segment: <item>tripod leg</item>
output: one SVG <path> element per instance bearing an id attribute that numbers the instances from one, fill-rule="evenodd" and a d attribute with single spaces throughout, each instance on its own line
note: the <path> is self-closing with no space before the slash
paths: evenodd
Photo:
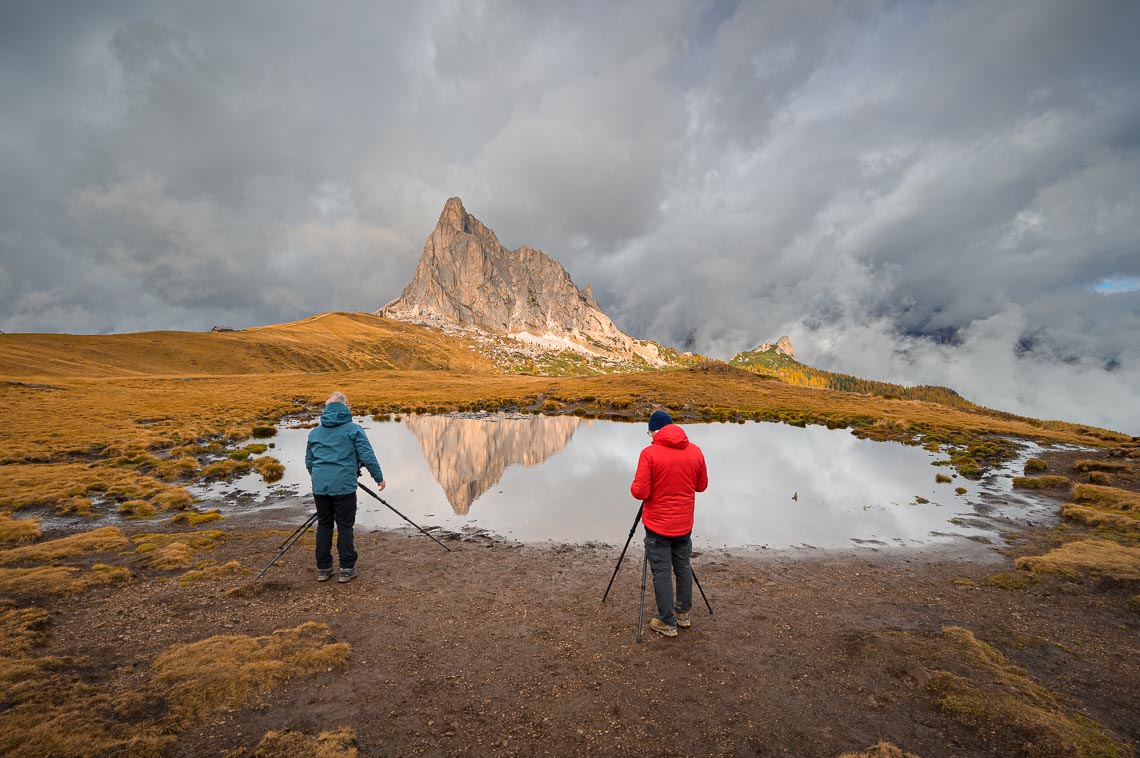
<path id="1" fill-rule="evenodd" d="M 603 596 L 602 601 L 604 603 L 607 597 L 630 543 L 640 521 L 644 505 L 643 502 L 638 511 L 633 524 L 631 528 L 624 547 L 620 555 L 608 585 Z"/>
<path id="2" fill-rule="evenodd" d="M 701 595 L 704 600 L 709 611 L 710 615 L 713 615 L 713 610 L 697 578 L 695 572 L 693 572 L 693 579 Z"/>
<path id="3" fill-rule="evenodd" d="M 302 529 L 294 533 L 290 540 L 286 542 L 277 554 L 259 573 L 253 581 L 259 580 L 277 561 L 294 544 L 300 539 L 316 520 L 316 515 L 304 525 Z"/>
<path id="4" fill-rule="evenodd" d="M 317 518 L 317 514 L 315 513 L 301 525 L 278 546 L 279 549 L 284 548 L 298 533 L 308 529 Z"/>
<path id="5" fill-rule="evenodd" d="M 647 555 L 643 559 L 643 568 L 641 586 L 641 597 L 639 607 L 639 618 L 636 642 L 641 643 L 642 635 L 645 596 L 648 561 Z"/>

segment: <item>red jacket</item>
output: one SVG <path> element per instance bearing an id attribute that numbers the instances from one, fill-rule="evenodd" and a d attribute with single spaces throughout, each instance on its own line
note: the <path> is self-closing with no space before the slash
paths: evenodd
<path id="1" fill-rule="evenodd" d="M 642 521 L 646 528 L 660 535 L 672 537 L 685 535 L 692 531 L 694 520 L 695 493 L 705 491 L 708 484 L 706 464 L 701 448 L 689 441 L 681 427 L 671 424 L 662 428 L 654 435 L 652 443 L 641 452 L 635 476 L 631 486 L 631 493 L 634 498 L 644 501 Z"/>

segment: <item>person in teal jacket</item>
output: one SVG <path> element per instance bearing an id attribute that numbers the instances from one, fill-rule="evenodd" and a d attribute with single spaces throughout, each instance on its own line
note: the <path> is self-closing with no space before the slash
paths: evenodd
<path id="1" fill-rule="evenodd" d="M 353 421 L 346 396 L 340 392 L 333 392 L 328 399 L 318 427 L 311 430 L 307 442 L 305 463 L 312 480 L 312 489 L 317 511 L 316 547 L 317 581 L 326 581 L 333 576 L 333 564 L 331 552 L 334 523 L 337 531 L 337 547 L 340 571 L 338 581 L 342 583 L 350 581 L 358 575 L 353 532 L 357 507 L 357 479 L 361 467 L 366 468 L 381 491 L 386 485 L 380 465 L 364 430 Z"/>

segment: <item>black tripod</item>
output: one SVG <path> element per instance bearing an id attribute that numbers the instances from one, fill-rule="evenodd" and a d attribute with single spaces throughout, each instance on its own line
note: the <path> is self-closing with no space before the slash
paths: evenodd
<path id="1" fill-rule="evenodd" d="M 602 599 L 603 604 L 605 602 L 633 536 L 641 519 L 644 507 L 644 501 L 640 506 L 624 546 Z M 637 637 L 637 641 L 641 642 L 641 638 L 646 580 L 646 569 L 648 565 L 648 560 L 646 556 L 643 560 L 643 569 L 641 589 L 641 599 L 639 607 L 639 617 Z M 692 572 L 693 579 L 711 615 L 714 613 L 695 572 Z"/>
<path id="2" fill-rule="evenodd" d="M 259 580 L 278 559 L 303 536 L 306 531 L 316 522 L 318 514 L 314 513 L 285 540 L 279 547 L 279 551 L 275 557 L 267 564 L 255 578 L 255 581 Z"/>

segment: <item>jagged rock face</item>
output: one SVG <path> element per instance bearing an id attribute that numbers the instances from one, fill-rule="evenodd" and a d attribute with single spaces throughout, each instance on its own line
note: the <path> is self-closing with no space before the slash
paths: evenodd
<path id="1" fill-rule="evenodd" d="M 774 343 L 770 342 L 766 342 L 757 348 L 755 352 L 767 352 L 774 348 L 776 353 L 784 355 L 796 361 L 795 351 L 790 340 L 787 336 L 782 336 Z"/>
<path id="2" fill-rule="evenodd" d="M 566 447 L 582 420 L 576 417 L 568 416 L 533 419 L 528 422 L 502 423 L 493 420 L 436 416 L 405 417 L 406 426 L 417 436 L 433 475 L 440 484 L 455 513 L 466 514 L 474 501 L 499 481 L 509 466 L 518 464 L 533 466 L 543 462 Z"/>
<path id="3" fill-rule="evenodd" d="M 465 210 L 459 197 L 448 199 L 437 224 L 428 239 L 412 281 L 397 298 L 376 312 L 380 315 L 406 321 L 446 320 L 507 334 L 523 342 L 534 342 L 553 349 L 566 348 L 625 360 L 637 353 L 654 365 L 661 363 L 655 346 L 635 340 L 617 329 L 595 301 L 590 286 L 580 291 L 562 266 L 539 250 L 524 246 L 516 250 L 505 249 L 493 232 Z"/>

